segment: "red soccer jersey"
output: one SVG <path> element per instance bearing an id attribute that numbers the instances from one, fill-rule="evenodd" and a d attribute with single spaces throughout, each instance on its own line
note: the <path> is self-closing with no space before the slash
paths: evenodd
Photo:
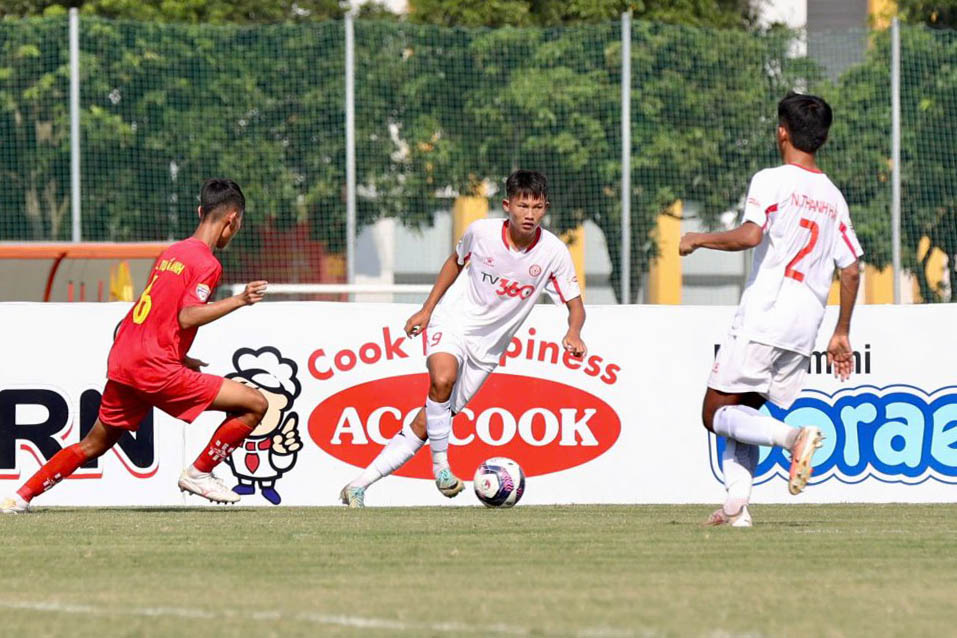
<path id="1" fill-rule="evenodd" d="M 184 359 L 195 337 L 198 328 L 181 329 L 178 317 L 181 308 L 205 303 L 218 283 L 223 268 L 204 242 L 192 237 L 172 245 L 160 255 L 151 271 L 147 285 L 136 303 L 121 323 L 109 355 L 107 375 L 109 379 L 146 391 L 159 391 L 171 377 L 172 373 L 182 368 Z"/>

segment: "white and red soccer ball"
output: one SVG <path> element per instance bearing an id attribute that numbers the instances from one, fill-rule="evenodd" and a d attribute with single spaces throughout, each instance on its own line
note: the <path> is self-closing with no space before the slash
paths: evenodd
<path id="1" fill-rule="evenodd" d="M 520 500 L 524 492 L 525 482 L 525 476 L 521 467 L 514 460 L 504 457 L 494 457 L 488 459 L 479 465 L 473 477 L 473 485 L 476 495 L 481 502 L 488 507 L 512 507 Z"/>

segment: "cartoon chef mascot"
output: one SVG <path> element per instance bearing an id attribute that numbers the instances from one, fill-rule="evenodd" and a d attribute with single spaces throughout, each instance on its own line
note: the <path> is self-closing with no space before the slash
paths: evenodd
<path id="1" fill-rule="evenodd" d="M 283 358 L 276 348 L 268 346 L 256 350 L 243 347 L 235 352 L 233 358 L 235 372 L 225 375 L 229 378 L 257 389 L 267 398 L 268 406 L 264 418 L 227 460 L 238 482 L 233 491 L 240 495 L 253 495 L 258 484 L 262 497 L 277 506 L 282 500 L 276 488 L 276 481 L 293 468 L 302 445 L 298 430 L 298 415 L 290 409 L 302 389 L 296 377 L 298 368 L 294 360 Z"/>

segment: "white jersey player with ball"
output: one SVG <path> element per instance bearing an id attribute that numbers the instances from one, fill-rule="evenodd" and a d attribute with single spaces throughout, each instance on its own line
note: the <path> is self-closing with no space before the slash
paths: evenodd
<path id="1" fill-rule="evenodd" d="M 564 241 L 539 226 L 548 207 L 547 182 L 542 174 L 522 169 L 511 174 L 506 182 L 507 199 L 502 202 L 507 219 L 482 219 L 471 224 L 442 268 L 423 308 L 407 320 L 405 330 L 410 337 L 425 332 L 430 386 L 425 405 L 413 421 L 390 440 L 368 468 L 340 491 L 340 500 L 351 507 L 363 507 L 366 487 L 396 470 L 413 457 L 428 439 L 431 449 L 436 486 L 443 495 L 452 498 L 464 489 L 464 484 L 451 471 L 447 454 L 453 416 L 468 404 L 497 365 L 504 351 L 544 291 L 567 306 L 569 311 L 568 330 L 561 343 L 574 356 L 583 357 L 586 349 L 579 335 L 586 316 L 572 260 Z M 464 268 L 466 276 L 458 278 Z"/>
<path id="2" fill-rule="evenodd" d="M 816 427 L 793 428 L 758 411 L 767 400 L 787 409 L 801 390 L 836 268 L 840 271 L 840 315 L 826 353 L 837 377 L 846 380 L 851 373 L 853 359 L 848 334 L 859 283 L 858 259 L 863 254 L 852 226 L 846 202 L 838 189 L 817 166 L 814 153 L 825 142 L 832 118 L 830 107 L 820 97 L 790 94 L 779 102 L 777 141 L 785 165 L 757 172 L 750 183 L 742 226 L 734 230 L 716 233 L 689 233 L 682 238 L 678 251 L 685 256 L 699 247 L 731 251 L 754 248 L 753 267 L 732 325 L 715 358 L 701 415 L 706 429 L 727 438 L 722 463 L 727 494 L 725 504 L 710 517 L 709 524 L 752 525 L 748 504 L 760 445 L 785 447 L 791 453 L 789 492 L 799 494 L 810 478 L 813 453 L 821 444 L 822 435 Z"/>

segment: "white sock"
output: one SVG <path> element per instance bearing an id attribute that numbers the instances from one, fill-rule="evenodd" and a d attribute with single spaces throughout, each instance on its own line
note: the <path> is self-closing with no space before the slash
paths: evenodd
<path id="1" fill-rule="evenodd" d="M 356 479 L 351 482 L 349 486 L 366 488 L 384 476 L 391 474 L 414 456 L 426 442 L 418 438 L 412 430 L 410 425 L 404 425 L 402 429 L 389 441 L 376 458 L 372 462 Z"/>
<path id="2" fill-rule="evenodd" d="M 769 416 L 762 415 L 758 410 L 742 405 L 732 405 L 719 408 L 715 413 L 713 421 L 714 432 L 743 443 L 755 445 L 778 446 L 789 450 L 799 432 L 799 428 L 793 428 Z"/>
<path id="3" fill-rule="evenodd" d="M 203 478 L 210 475 L 206 473 L 200 471 L 192 464 L 187 468 L 186 474 L 191 478 Z"/>
<path id="4" fill-rule="evenodd" d="M 452 427 L 451 400 L 443 402 L 436 402 L 427 398 L 425 406 L 426 414 L 426 423 L 429 442 L 432 454 L 433 471 L 436 476 L 442 469 L 449 467 L 447 454 L 448 448 L 448 442 Z"/>
<path id="5" fill-rule="evenodd" d="M 734 504 L 734 510 L 738 509 L 741 504 L 747 504 L 750 499 L 753 481 L 753 474 L 758 461 L 759 446 L 739 442 L 728 437 L 722 457 L 722 465 L 724 480 L 727 492 L 727 504 Z"/>

